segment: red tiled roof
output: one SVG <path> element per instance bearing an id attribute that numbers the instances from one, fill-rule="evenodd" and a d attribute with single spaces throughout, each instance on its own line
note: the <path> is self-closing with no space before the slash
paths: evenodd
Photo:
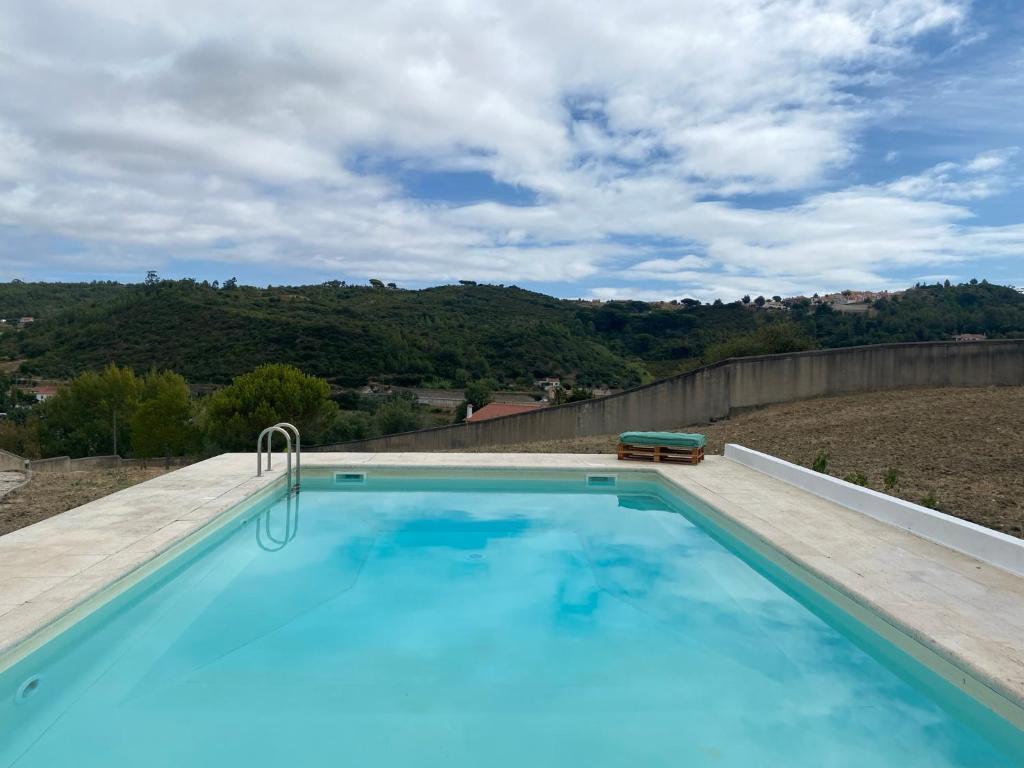
<path id="1" fill-rule="evenodd" d="M 528 412 L 543 406 L 536 404 L 532 404 L 488 403 L 472 414 L 466 421 L 474 422 L 492 419 L 504 416 Z"/>

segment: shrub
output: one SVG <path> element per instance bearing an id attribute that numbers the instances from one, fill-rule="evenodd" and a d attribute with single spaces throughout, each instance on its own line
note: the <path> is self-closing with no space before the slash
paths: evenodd
<path id="1" fill-rule="evenodd" d="M 324 441 L 330 443 L 364 439 L 375 435 L 375 426 L 372 415 L 364 411 L 351 410 L 349 411 L 340 411 L 331 426 L 324 435 Z"/>
<path id="2" fill-rule="evenodd" d="M 705 365 L 724 359 L 769 354 L 776 354 L 811 349 L 814 345 L 814 341 L 800 326 L 788 321 L 775 321 L 765 323 L 752 333 L 731 336 L 727 340 L 708 346 L 703 357 Z"/>
<path id="3" fill-rule="evenodd" d="M 852 472 L 845 476 L 843 479 L 847 482 L 860 486 L 868 486 L 867 476 L 860 472 Z"/>
<path id="4" fill-rule="evenodd" d="M 827 450 L 820 450 L 815 458 L 811 468 L 815 471 L 823 474 L 827 473 L 830 457 L 830 452 Z"/>
<path id="5" fill-rule="evenodd" d="M 416 430 L 422 428 L 422 419 L 414 404 L 405 399 L 396 399 L 382 406 L 376 413 L 374 418 L 378 434 L 386 435 Z"/>
<path id="6" fill-rule="evenodd" d="M 920 499 L 919 504 L 930 509 L 938 510 L 938 502 L 933 492 L 930 491 L 927 495 Z"/>
<path id="7" fill-rule="evenodd" d="M 593 397 L 593 391 L 589 389 L 574 387 L 565 402 L 577 402 L 592 399 Z"/>
<path id="8" fill-rule="evenodd" d="M 883 487 L 885 491 L 890 492 L 898 488 L 901 475 L 900 469 L 890 468 L 885 471 L 883 478 Z"/>

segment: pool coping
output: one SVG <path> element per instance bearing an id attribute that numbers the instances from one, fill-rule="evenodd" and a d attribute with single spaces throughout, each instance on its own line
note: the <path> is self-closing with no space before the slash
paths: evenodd
<path id="1" fill-rule="evenodd" d="M 953 666 L 938 672 L 1024 729 L 1024 578 L 922 538 L 721 457 L 710 455 L 702 465 L 686 466 L 617 461 L 614 455 L 542 454 L 316 453 L 303 456 L 304 468 L 377 468 L 433 470 L 582 470 L 654 472 L 670 485 L 706 504 L 753 543 L 762 545 L 848 600 L 853 613 L 860 608 Z M 255 496 L 283 490 L 282 465 L 256 478 L 253 454 L 223 454 L 129 488 L 0 537 L 0 671 L 113 595 L 156 567 L 228 518 L 230 512 Z M 958 668 L 969 676 L 957 681 Z"/>
<path id="2" fill-rule="evenodd" d="M 726 458 L 850 509 L 875 518 L 888 524 L 911 532 L 918 536 L 1024 577 L 1024 540 L 933 509 L 792 463 L 776 457 L 733 444 L 726 444 L 723 451 Z"/>

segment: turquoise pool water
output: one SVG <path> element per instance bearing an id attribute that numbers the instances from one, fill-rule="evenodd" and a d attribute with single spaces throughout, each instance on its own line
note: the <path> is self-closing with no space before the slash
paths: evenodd
<path id="1" fill-rule="evenodd" d="M 658 486 L 640 483 L 593 490 L 580 480 L 534 482 L 526 475 L 515 481 L 374 481 L 335 488 L 332 481 L 307 481 L 300 496 L 260 507 L 0 675 L 0 766 L 47 768 L 334 766 L 567 767 L 712 766 L 917 767 L 1024 765 L 1020 733 L 872 635 L 831 617 L 830 608 L 778 574 Z M 17 689 L 38 676 L 38 683 L 27 696 Z"/>

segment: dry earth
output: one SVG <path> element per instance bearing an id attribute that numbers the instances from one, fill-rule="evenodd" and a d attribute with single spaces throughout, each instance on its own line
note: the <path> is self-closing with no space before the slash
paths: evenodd
<path id="1" fill-rule="evenodd" d="M 840 477 L 861 473 L 870 487 L 916 502 L 933 501 L 939 510 L 1023 538 L 1024 532 L 1024 387 L 906 390 L 818 399 L 763 408 L 706 426 L 680 425 L 681 430 L 703 432 L 708 436 L 710 452 L 720 453 L 725 442 L 737 443 L 809 467 L 821 451 L 828 451 L 828 473 Z M 535 452 L 613 452 L 616 440 L 614 435 L 562 441 L 546 441 L 488 450 Z M 883 477 L 889 469 L 898 471 L 898 487 L 886 492 Z"/>
<path id="2" fill-rule="evenodd" d="M 48 474 L 36 473 L 30 482 L 0 498 L 0 535 L 4 534 L 130 486 L 163 474 L 166 470 L 159 468 L 121 468 L 117 469 Z"/>
<path id="3" fill-rule="evenodd" d="M 25 474 L 20 471 L 0 471 L 0 498 L 13 490 L 23 483 L 25 479 Z"/>

